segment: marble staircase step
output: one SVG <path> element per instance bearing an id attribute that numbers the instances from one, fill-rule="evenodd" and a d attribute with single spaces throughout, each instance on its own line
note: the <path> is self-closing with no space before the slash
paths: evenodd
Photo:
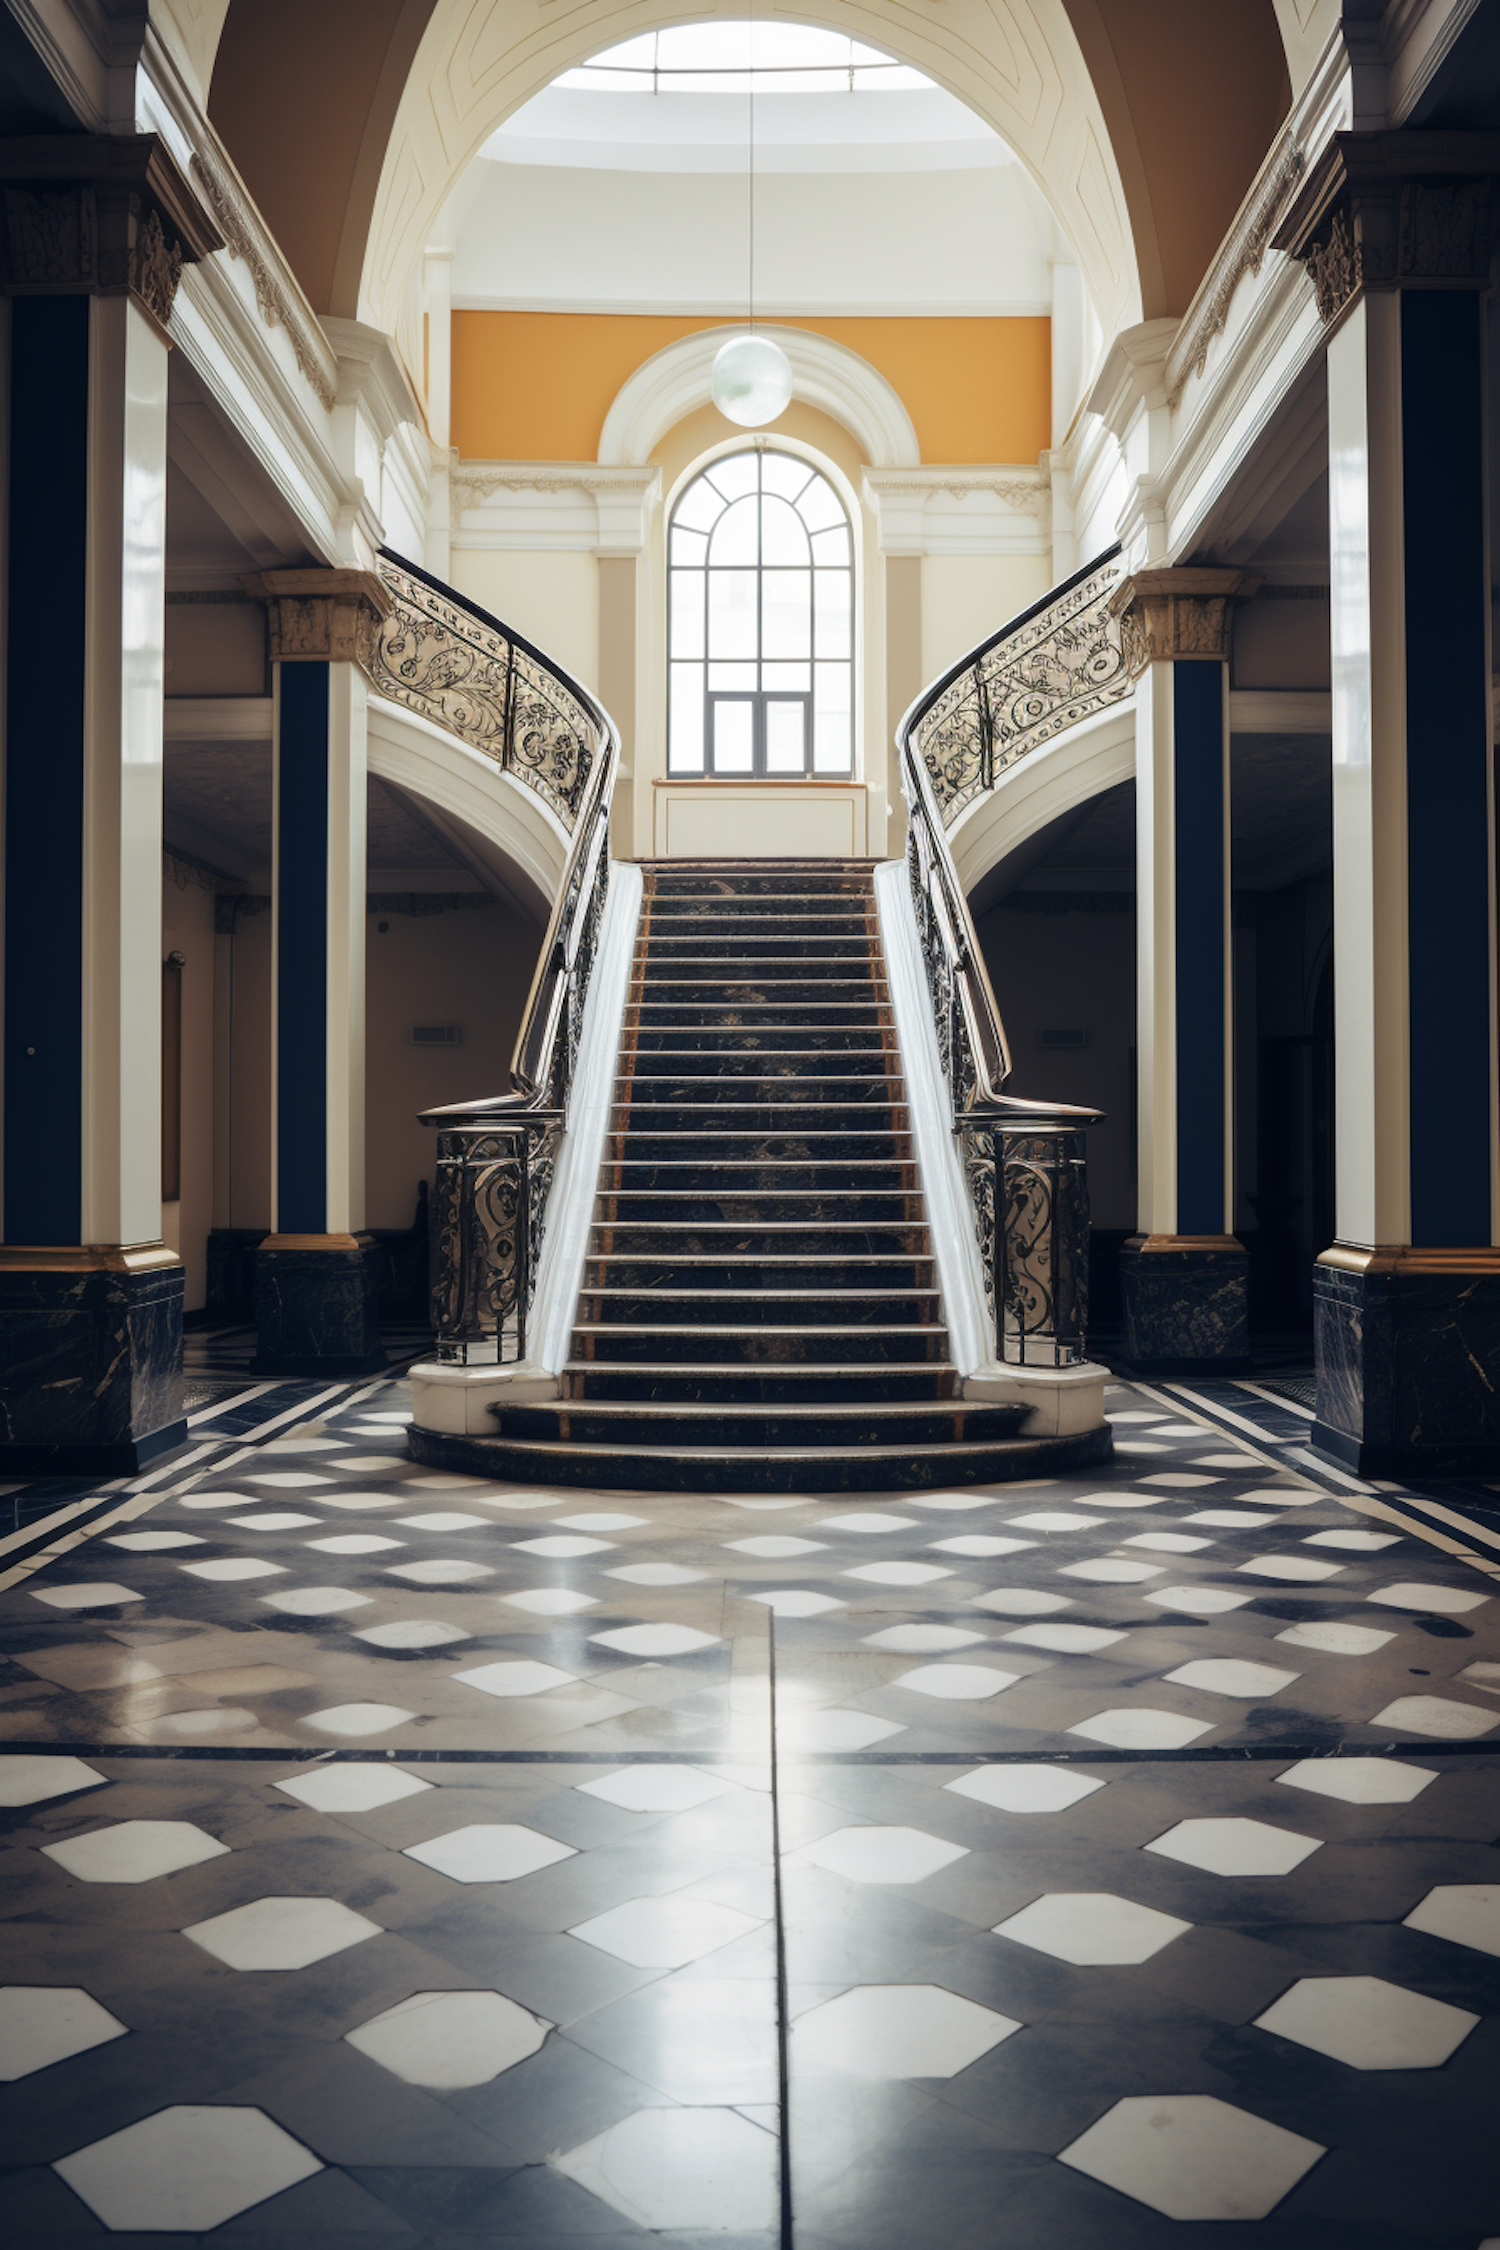
<path id="1" fill-rule="evenodd" d="M 833 1292 L 818 1288 L 776 1287 L 749 1292 L 738 1288 L 672 1286 L 657 1288 L 604 1285 L 589 1281 L 579 1293 L 579 1319 L 586 1321 L 675 1324 L 681 1322 L 702 1326 L 760 1326 L 790 1319 L 803 1326 L 931 1325 L 940 1318 L 940 1301 L 936 1289 L 850 1285 Z"/>
<path id="2" fill-rule="evenodd" d="M 948 1365 L 932 1362 L 783 1362 L 776 1364 L 721 1360 L 705 1364 L 570 1361 L 561 1374 L 566 1396 L 598 1400 L 634 1398 L 710 1402 L 786 1402 L 821 1400 L 889 1402 L 944 1399 L 956 1396 L 958 1377 Z"/>
<path id="3" fill-rule="evenodd" d="M 932 1402 L 817 1401 L 756 1406 L 726 1402 L 563 1400 L 514 1407 L 496 1406 L 491 1411 L 502 1437 L 612 1444 L 750 1446 L 819 1445 L 862 1449 L 900 1444 L 928 1447 L 1016 1436 L 1030 1413 L 1029 1406 Z"/>
<path id="4" fill-rule="evenodd" d="M 731 1255 L 775 1260 L 785 1257 L 909 1259 L 926 1253 L 926 1229 L 920 1222 L 885 1226 L 814 1219 L 751 1224 L 716 1219 L 635 1221 L 597 1217 L 590 1233 L 591 1257 L 664 1259 Z"/>
<path id="5" fill-rule="evenodd" d="M 852 1449 L 842 1446 L 636 1446 L 496 1437 L 441 1440 L 443 1462 L 488 1478 L 628 1491 L 891 1492 L 1029 1479 L 1087 1465 L 1108 1457 L 1108 1430 L 1065 1439 L 1000 1438 L 921 1447 L 897 1444 Z"/>
<path id="6" fill-rule="evenodd" d="M 673 1252 L 589 1254 L 585 1264 L 584 1289 L 605 1288 L 660 1292 L 707 1288 L 739 1293 L 748 1298 L 786 1290 L 815 1290 L 839 1293 L 844 1289 L 933 1290 L 936 1285 L 935 1263 L 930 1254 L 883 1256 L 840 1251 L 832 1255 L 801 1254 Z"/>
<path id="7" fill-rule="evenodd" d="M 659 1363 L 666 1354 L 676 1366 L 691 1367 L 732 1362 L 743 1366 L 834 1365 L 948 1365 L 946 1330 L 937 1319 L 924 1324 L 875 1322 L 848 1328 L 797 1321 L 795 1317 L 737 1329 L 686 1319 L 673 1322 L 592 1319 L 581 1311 L 573 1332 L 574 1359 L 589 1365 L 632 1365 Z"/>

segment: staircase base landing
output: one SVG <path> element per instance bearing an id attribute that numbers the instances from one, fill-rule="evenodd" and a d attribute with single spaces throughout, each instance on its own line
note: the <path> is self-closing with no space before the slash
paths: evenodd
<path id="1" fill-rule="evenodd" d="M 923 1453 L 908 1446 L 847 1452 L 834 1449 L 669 1448 L 629 1449 L 437 1433 L 411 1426 L 408 1431 L 408 1452 L 421 1463 L 497 1480 L 620 1491 L 849 1492 L 943 1489 L 954 1486 L 1007 1482 L 1097 1465 L 1111 1458 L 1112 1436 L 1108 1426 L 1065 1436 L 1007 1439 L 988 1444 L 948 1444 Z"/>

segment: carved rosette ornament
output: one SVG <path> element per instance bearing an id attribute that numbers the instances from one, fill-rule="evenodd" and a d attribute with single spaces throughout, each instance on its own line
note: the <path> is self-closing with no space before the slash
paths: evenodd
<path id="1" fill-rule="evenodd" d="M 1123 579 L 1111 600 L 1111 611 L 1118 623 L 1126 668 L 1133 679 L 1154 661 L 1229 661 L 1234 601 L 1254 593 L 1260 580 L 1247 572 L 1218 568 L 1182 566 L 1145 569 Z"/>
<path id="2" fill-rule="evenodd" d="M 1500 173 L 1500 134 L 1404 130 L 1337 134 L 1304 181 L 1274 237 L 1274 246 L 1302 262 L 1313 285 L 1319 315 L 1326 327 L 1337 323 L 1365 291 L 1416 288 L 1487 288 L 1494 246 L 1495 182 Z"/>
<path id="3" fill-rule="evenodd" d="M 0 140 L 0 293 L 11 295 L 130 295 L 165 332 L 183 267 L 223 247 L 217 227 L 156 134 L 129 135 L 44 135 Z"/>
<path id="4" fill-rule="evenodd" d="M 377 574 L 353 568 L 283 570 L 245 576 L 241 583 L 246 593 L 267 603 L 272 662 L 351 662 L 368 672 L 373 666 L 380 627 L 393 608 L 392 596 Z"/>

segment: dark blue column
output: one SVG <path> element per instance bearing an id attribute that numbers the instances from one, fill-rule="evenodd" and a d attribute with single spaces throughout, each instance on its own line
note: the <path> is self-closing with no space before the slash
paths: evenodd
<path id="1" fill-rule="evenodd" d="M 326 1095 L 329 782 L 329 666 L 316 661 L 280 665 L 277 761 L 276 1030 L 276 1233 L 318 1236 L 326 1231 L 327 1105 Z"/>
<path id="2" fill-rule="evenodd" d="M 8 1246 L 78 1244 L 81 1234 L 85 601 L 88 533 L 89 298 L 19 298 L 11 304 L 11 429 L 8 526 L 5 832 L 4 1240 Z"/>

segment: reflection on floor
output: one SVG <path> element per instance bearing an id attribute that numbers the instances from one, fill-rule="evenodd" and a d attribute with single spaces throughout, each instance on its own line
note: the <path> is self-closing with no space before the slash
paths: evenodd
<path id="1" fill-rule="evenodd" d="M 416 1468 L 403 1454 L 404 1387 L 397 1378 L 301 1395 L 133 1484 L 0 1577 L 0 1801 L 8 1808 L 0 2074 L 6 2081 L 9 2240 L 284 2245 L 698 2247 L 1213 2250 L 1474 2250 L 1500 2232 L 1492 2111 L 1500 2030 L 1500 1556 L 1486 1534 L 1362 1490 L 1342 1498 L 1147 1391 L 1114 1390 L 1114 1466 L 1029 1486 L 836 1500 L 527 1490 Z"/>

